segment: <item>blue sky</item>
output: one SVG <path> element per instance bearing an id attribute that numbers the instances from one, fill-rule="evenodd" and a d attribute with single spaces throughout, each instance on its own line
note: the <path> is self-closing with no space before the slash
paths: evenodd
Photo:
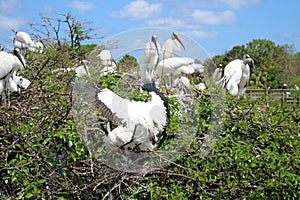
<path id="1" fill-rule="evenodd" d="M 243 45 L 255 39 L 269 39 L 280 45 L 287 44 L 294 45 L 296 51 L 300 51 L 300 16 L 299 11 L 300 5 L 300 1 L 296 0 L 282 1 L 284 0 L 162 0 L 158 1 L 142 0 L 130 1 L 126 0 L 86 1 L 54 0 L 50 1 L 36 0 L 0 0 L 0 42 L 2 46 L 9 47 L 12 43 L 13 32 L 11 32 L 11 28 L 20 31 L 27 31 L 32 33 L 27 23 L 40 23 L 41 21 L 39 14 L 50 17 L 58 17 L 57 13 L 61 13 L 65 14 L 69 12 L 80 20 L 85 19 L 92 22 L 92 27 L 97 29 L 98 36 L 105 35 L 105 39 L 92 41 L 90 42 L 98 43 L 120 33 L 133 29 L 147 27 L 160 27 L 174 30 L 190 38 L 199 44 L 211 55 L 215 55 L 222 54 L 226 51 L 237 45 Z"/>

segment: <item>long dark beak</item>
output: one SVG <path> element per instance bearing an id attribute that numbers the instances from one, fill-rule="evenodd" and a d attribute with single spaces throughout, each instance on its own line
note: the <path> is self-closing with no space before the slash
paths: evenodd
<path id="1" fill-rule="evenodd" d="M 184 49 L 185 51 L 185 46 L 184 45 L 180 39 L 177 33 L 176 34 L 174 31 L 173 36 L 181 45 Z"/>
<path id="2" fill-rule="evenodd" d="M 85 71 L 86 71 L 87 75 L 90 76 L 90 74 L 86 65 L 85 61 L 82 61 L 83 66 Z"/>
<path id="3" fill-rule="evenodd" d="M 26 68 L 26 63 L 25 65 L 24 60 L 22 56 L 17 49 L 14 49 L 14 55 L 17 56 L 17 57 L 23 66 L 25 70 Z"/>
<path id="4" fill-rule="evenodd" d="M 114 64 L 115 63 L 116 66 L 118 66 L 118 65 L 115 59 L 113 58 L 111 58 L 111 60 Z"/>
<path id="5" fill-rule="evenodd" d="M 155 35 L 153 35 L 151 40 L 154 44 L 157 52 L 158 57 L 159 55 L 159 51 L 158 47 L 157 36 Z"/>

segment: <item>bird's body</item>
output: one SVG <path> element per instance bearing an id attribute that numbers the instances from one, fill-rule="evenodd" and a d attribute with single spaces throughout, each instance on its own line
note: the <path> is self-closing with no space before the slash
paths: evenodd
<path id="1" fill-rule="evenodd" d="M 15 36 L 14 37 L 14 47 L 20 49 L 20 50 L 23 49 L 27 49 L 31 51 L 35 51 L 36 47 L 36 45 L 32 40 L 30 36 L 25 32 L 16 32 Z"/>
<path id="2" fill-rule="evenodd" d="M 238 59 L 234 60 L 227 64 L 225 68 L 224 69 L 224 75 L 222 79 L 220 81 L 223 85 L 223 86 L 230 94 L 234 96 L 238 96 L 238 98 L 244 94 L 246 90 L 246 86 L 251 74 L 251 69 L 250 69 L 253 65 L 253 60 L 249 57 L 242 60 Z"/>
<path id="3" fill-rule="evenodd" d="M 35 43 L 31 38 L 30 35 L 25 32 L 16 32 L 14 39 L 14 47 L 15 49 L 24 50 L 29 50 L 29 51 L 42 53 L 44 46 L 40 39 Z"/>
<path id="4" fill-rule="evenodd" d="M 138 146 L 140 150 L 146 151 L 147 150 L 152 150 L 157 139 L 159 132 L 163 131 L 168 122 L 168 110 L 165 99 L 155 91 L 150 91 L 151 100 L 147 102 L 139 101 L 132 101 L 123 98 L 119 96 L 112 91 L 106 88 L 104 88 L 99 92 L 97 96 L 100 104 L 99 108 L 117 123 L 117 127 L 107 134 L 105 140 L 111 145 L 120 147 L 132 140 L 126 147 L 133 147 Z"/>
<path id="5" fill-rule="evenodd" d="M 152 82 L 152 80 L 155 74 L 155 68 L 158 61 L 159 56 L 159 52 L 160 46 L 158 42 L 157 41 L 157 37 L 154 35 L 153 35 L 150 41 L 146 43 L 144 50 L 140 58 L 139 67 L 140 65 L 140 74 L 141 78 L 144 83 L 148 83 Z"/>
<path id="6" fill-rule="evenodd" d="M 185 48 L 182 42 L 178 36 L 178 34 L 174 32 L 172 35 L 171 39 L 166 40 L 166 41 L 162 47 L 161 51 L 160 60 L 162 60 L 174 57 L 176 54 L 180 49 L 182 46 L 185 50 Z"/>
<path id="7" fill-rule="evenodd" d="M 137 149 L 145 151 L 148 150 L 152 150 L 154 147 L 153 142 L 149 138 L 148 133 L 149 135 L 148 131 L 145 126 L 139 125 L 137 125 L 135 130 L 132 130 L 132 129 L 125 126 L 120 125 L 115 128 L 104 137 L 104 142 L 112 146 L 125 148 L 134 150 Z M 134 135 L 133 137 L 133 133 L 134 131 Z"/>
<path id="8" fill-rule="evenodd" d="M 8 86 L 8 90 L 12 92 L 20 92 L 20 88 L 27 89 L 31 82 L 27 79 L 21 76 L 17 76 L 16 73 L 12 73 L 14 74 L 9 78 Z M 5 79 L 0 79 L 0 93 L 2 93 L 4 91 L 5 87 Z"/>
<path id="9" fill-rule="evenodd" d="M 8 87 L 10 78 L 14 76 L 12 75 L 18 70 L 24 70 L 22 69 L 26 68 L 26 63 L 22 55 L 16 50 L 14 50 L 14 55 L 3 52 L 0 53 L 0 79 L 5 79 L 4 86 L 5 84 L 4 89 L 2 92 L 2 103 L 5 103 L 6 101 L 6 97 L 5 92 Z M 10 101 L 9 90 L 8 92 L 8 102 Z"/>
<path id="10" fill-rule="evenodd" d="M 201 64 L 196 64 L 194 59 L 187 57 L 172 57 L 174 58 L 170 58 L 162 60 L 158 63 L 156 72 L 158 76 L 162 77 L 165 75 L 169 75 L 174 74 L 172 75 L 177 75 L 181 73 L 187 74 L 191 74 L 195 72 L 196 70 L 201 72 L 205 69 L 204 68 Z"/>

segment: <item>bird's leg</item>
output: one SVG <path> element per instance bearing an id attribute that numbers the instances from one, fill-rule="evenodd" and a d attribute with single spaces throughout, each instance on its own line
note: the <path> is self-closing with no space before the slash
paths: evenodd
<path id="1" fill-rule="evenodd" d="M 136 130 L 138 125 L 135 125 L 135 126 L 132 137 L 131 136 L 131 140 L 124 144 L 119 148 L 124 149 L 125 146 L 133 142 Z"/>
<path id="2" fill-rule="evenodd" d="M 173 77 L 173 73 L 171 73 L 170 78 L 171 80 L 170 85 L 170 89 L 172 89 L 173 83 L 172 85 Z"/>
<path id="3" fill-rule="evenodd" d="M 9 82 L 11 75 L 9 74 L 10 75 L 6 77 L 6 86 L 5 84 L 7 91 L 7 98 L 8 96 L 7 103 L 7 107 L 9 110 L 10 106 L 10 93 L 9 86 Z"/>
<path id="4" fill-rule="evenodd" d="M 6 100 L 6 91 L 5 86 L 4 88 L 1 95 L 2 95 L 2 106 L 5 106 Z"/>

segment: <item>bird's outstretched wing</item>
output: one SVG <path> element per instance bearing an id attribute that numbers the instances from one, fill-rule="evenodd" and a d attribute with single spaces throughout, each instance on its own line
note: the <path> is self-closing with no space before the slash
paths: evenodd
<path id="1" fill-rule="evenodd" d="M 119 96 L 107 88 L 103 88 L 97 95 L 97 106 L 103 113 L 106 116 L 117 123 L 120 124 L 126 125 L 128 119 L 130 119 L 129 112 L 128 113 L 129 104 L 131 104 L 131 102 L 130 101 Z"/>

